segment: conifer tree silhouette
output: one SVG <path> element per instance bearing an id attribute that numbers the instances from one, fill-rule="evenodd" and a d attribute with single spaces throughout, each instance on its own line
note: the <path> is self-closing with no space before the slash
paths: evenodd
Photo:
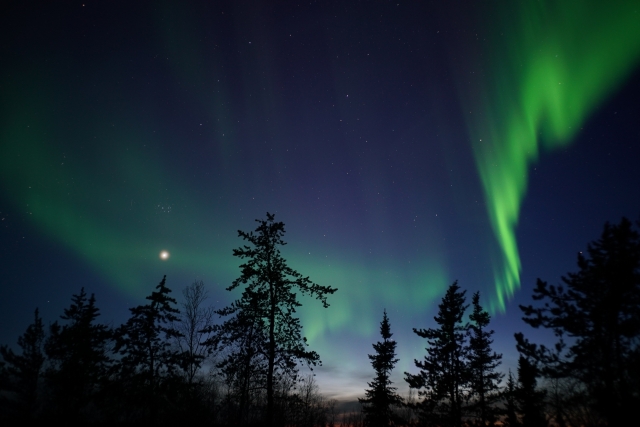
<path id="1" fill-rule="evenodd" d="M 619 224 L 612 225 L 607 222 L 599 239 L 589 244 L 586 251 L 578 253 L 578 271 L 562 277 L 562 285 L 555 286 L 538 279 L 532 298 L 545 304 L 520 306 L 524 314 L 523 321 L 535 328 L 543 327 L 551 330 L 559 340 L 553 348 L 532 343 L 521 333 L 515 334 L 518 349 L 524 356 L 538 364 L 542 376 L 555 380 L 567 378 L 579 381 L 586 390 L 587 402 L 595 408 L 609 425 L 620 425 L 635 416 L 635 411 L 640 405 L 640 235 L 628 219 L 623 218 Z M 571 337 L 571 346 L 563 340 L 566 336 Z"/>
<path id="2" fill-rule="evenodd" d="M 464 313 L 467 307 L 465 303 L 465 291 L 461 290 L 455 281 L 448 289 L 439 306 L 438 315 L 433 319 L 440 327 L 425 329 L 412 329 L 417 335 L 428 340 L 427 354 L 422 361 L 415 360 L 415 364 L 421 371 L 417 374 L 405 373 L 405 378 L 411 388 L 418 389 L 418 396 L 424 399 L 417 403 L 415 408 L 423 421 L 432 424 L 436 424 L 446 427 L 456 427 L 461 425 L 462 419 L 462 409 L 465 397 L 464 389 L 468 383 L 469 370 L 466 355 L 466 334 L 468 326 L 463 321 Z"/>
<path id="3" fill-rule="evenodd" d="M 472 402 L 471 409 L 476 416 L 484 425 L 495 421 L 497 413 L 495 405 L 500 398 L 499 385 L 501 380 L 504 375 L 496 370 L 500 364 L 503 355 L 493 352 L 491 348 L 493 331 L 487 329 L 490 322 L 490 314 L 482 308 L 479 302 L 480 296 L 477 291 L 472 298 L 472 313 L 470 314 L 468 355 L 470 387 L 470 393 L 469 397 Z"/>
<path id="4" fill-rule="evenodd" d="M 52 409 L 58 418 L 73 423 L 85 422 L 82 413 L 95 398 L 104 384 L 111 361 L 108 349 L 108 345 L 113 333 L 107 326 L 96 322 L 100 313 L 93 293 L 89 298 L 83 287 L 79 294 L 72 295 L 72 302 L 61 317 L 64 323 L 54 322 L 50 327 L 50 332 L 44 348 L 51 364 L 46 372 L 47 382 L 54 405 Z"/>
<path id="5" fill-rule="evenodd" d="M 130 309 L 131 317 L 116 332 L 116 340 L 115 351 L 121 355 L 121 378 L 129 384 L 128 389 L 131 393 L 132 403 L 142 405 L 146 410 L 145 417 L 152 426 L 156 424 L 160 407 L 160 397 L 166 385 L 176 373 L 182 360 L 182 354 L 172 347 L 172 340 L 181 334 L 172 326 L 178 319 L 179 310 L 175 308 L 176 300 L 170 296 L 171 291 L 166 285 L 166 275 L 153 292 L 146 298 L 150 302 Z"/>
<path id="6" fill-rule="evenodd" d="M 522 418 L 522 427 L 545 427 L 547 424 L 544 413 L 544 404 L 545 392 L 537 389 L 538 368 L 524 356 L 520 356 L 518 362 L 518 387 L 516 393 L 517 400 Z"/>
<path id="7" fill-rule="evenodd" d="M 285 245 L 283 238 L 285 231 L 283 222 L 275 222 L 273 214 L 267 213 L 266 220 L 255 220 L 260 225 L 252 232 L 238 231 L 239 236 L 249 244 L 233 250 L 233 255 L 245 261 L 240 267 L 242 273 L 227 290 L 245 286 L 240 299 L 224 309 L 217 311 L 221 316 L 232 316 L 245 325 L 250 324 L 261 329 L 265 341 L 259 345 L 265 345 L 267 407 L 266 416 L 266 425 L 272 425 L 274 420 L 274 381 L 278 373 L 295 372 L 296 364 L 302 362 L 312 366 L 320 363 L 320 356 L 314 351 L 308 351 L 306 339 L 302 335 L 302 326 L 298 318 L 294 317 L 296 311 L 301 305 L 297 298 L 298 292 L 319 299 L 324 308 L 328 307 L 327 296 L 334 293 L 336 289 L 329 286 L 321 286 L 289 267 L 278 248 Z M 223 325 L 222 333 L 227 333 Z"/>
<path id="8" fill-rule="evenodd" d="M 25 421 L 36 418 L 40 408 L 38 391 L 44 363 L 46 359 L 43 350 L 45 335 L 43 323 L 37 308 L 34 313 L 34 321 L 18 339 L 18 345 L 22 350 L 21 354 L 17 354 L 5 345 L 0 346 L 0 354 L 4 362 L 1 389 L 14 393 L 17 399 L 9 399 L 2 402 L 4 409 L 11 414 L 14 422 Z"/>
<path id="9" fill-rule="evenodd" d="M 517 382 L 513 375 L 512 371 L 509 369 L 507 377 L 507 383 L 505 389 L 503 393 L 505 405 L 505 423 L 510 427 L 516 427 L 520 425 L 517 414 L 519 411 L 517 403 Z"/>
<path id="10" fill-rule="evenodd" d="M 383 340 L 372 345 L 376 353 L 368 356 L 375 372 L 375 376 L 372 382 L 368 383 L 369 389 L 365 390 L 365 398 L 359 398 L 360 403 L 363 405 L 364 421 L 366 426 L 375 427 L 386 427 L 393 424 L 399 424 L 401 420 L 394 410 L 400 407 L 403 403 L 403 399 L 396 392 L 397 388 L 392 386 L 392 382 L 390 379 L 390 374 L 398 360 L 396 357 L 396 347 L 397 343 L 391 339 L 390 325 L 386 310 L 383 312 L 383 319 L 380 325 L 380 334 Z"/>

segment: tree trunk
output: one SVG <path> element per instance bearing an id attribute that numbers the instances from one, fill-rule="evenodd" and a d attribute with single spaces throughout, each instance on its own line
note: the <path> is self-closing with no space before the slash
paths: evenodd
<path id="1" fill-rule="evenodd" d="M 276 294 L 275 285 L 270 282 L 270 298 L 269 325 L 269 351 L 267 379 L 267 426 L 274 426 L 274 402 L 273 383 L 273 379 L 275 360 L 275 328 Z"/>
<path id="2" fill-rule="evenodd" d="M 273 386 L 273 379 L 275 356 L 274 318 L 275 316 L 273 304 L 272 305 L 272 309 L 270 314 L 269 337 L 269 354 L 267 378 L 267 426 L 273 426 L 274 405 Z"/>

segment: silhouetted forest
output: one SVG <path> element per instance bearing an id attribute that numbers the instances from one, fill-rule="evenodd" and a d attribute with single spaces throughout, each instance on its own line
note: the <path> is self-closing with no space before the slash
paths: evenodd
<path id="1" fill-rule="evenodd" d="M 521 427 L 625 425 L 640 403 L 640 237 L 637 227 L 624 217 L 619 224 L 606 224 L 600 237 L 578 254 L 578 269 L 561 278 L 559 286 L 538 279 L 531 305 L 520 306 L 525 324 L 552 331 L 558 342 L 544 345 L 527 340 L 526 331 L 516 334 L 514 342 L 520 354 L 516 372 L 500 370 L 501 355 L 492 350 L 491 316 L 480 304 L 480 293 L 474 293 L 468 304 L 466 293 L 456 282 L 450 285 L 441 301 L 433 323 L 412 330 L 424 340 L 425 356 L 415 362 L 417 374 L 405 373 L 410 395 L 400 396 L 390 379 L 398 359 L 389 316 L 383 311 L 378 342 L 370 355 L 372 379 L 359 402 L 361 410 L 339 413 L 337 401 L 323 398 L 313 377 L 300 374 L 301 367 L 320 364 L 320 355 L 308 348 L 299 319 L 294 316 L 302 293 L 313 297 L 326 308 L 336 288 L 318 285 L 288 266 L 278 250 L 283 245 L 284 225 L 268 213 L 253 232 L 238 231 L 245 244 L 232 252 L 243 262 L 240 275 L 227 290 L 242 288 L 241 298 L 217 311 L 207 305 L 207 291 L 201 281 L 184 288 L 180 306 L 163 278 L 142 304 L 130 309 L 130 318 L 117 328 L 101 323 L 96 298 L 81 288 L 58 319 L 46 328 L 37 308 L 32 321 L 14 346 L 0 346 L 0 422 L 4 425 L 51 423 L 59 425 L 146 425 L 399 426 L 403 425 L 452 427 L 496 424 Z"/>

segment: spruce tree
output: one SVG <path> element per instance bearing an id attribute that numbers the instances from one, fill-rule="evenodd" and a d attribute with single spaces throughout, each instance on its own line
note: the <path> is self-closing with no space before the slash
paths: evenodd
<path id="1" fill-rule="evenodd" d="M 108 351 L 108 344 L 112 334 L 106 325 L 95 323 L 100 314 L 95 302 L 94 294 L 88 297 L 83 287 L 78 295 L 72 295 L 72 302 L 69 308 L 64 309 L 64 313 L 61 317 L 63 324 L 55 322 L 50 326 L 50 333 L 45 345 L 45 350 L 51 364 L 46 372 L 47 383 L 53 398 L 53 410 L 57 417 L 73 423 L 85 422 L 87 414 L 83 414 L 96 397 L 103 387 L 111 361 Z"/>
<path id="2" fill-rule="evenodd" d="M 433 319 L 440 326 L 436 329 L 412 329 L 417 335 L 428 340 L 427 354 L 422 361 L 414 360 L 416 366 L 421 371 L 416 375 L 405 373 L 405 378 L 411 388 L 418 389 L 418 396 L 424 399 L 416 404 L 416 409 L 424 422 L 440 425 L 444 427 L 456 427 L 461 425 L 462 419 L 462 408 L 465 397 L 464 392 L 468 382 L 469 369 L 466 357 L 466 334 L 468 326 L 463 321 L 464 313 L 467 307 L 465 303 L 465 291 L 461 291 L 459 285 L 455 281 L 448 289 L 439 306 L 438 315 Z"/>
<path id="3" fill-rule="evenodd" d="M 470 315 L 468 357 L 470 380 L 470 393 L 469 397 L 472 401 L 471 410 L 483 425 L 494 422 L 496 417 L 496 409 L 495 404 L 499 399 L 499 383 L 504 375 L 496 370 L 501 363 L 502 355 L 493 352 L 491 348 L 493 331 L 487 329 L 490 322 L 490 314 L 482 308 L 479 302 L 479 295 L 477 291 L 472 298 L 473 311 Z"/>
<path id="4" fill-rule="evenodd" d="M 116 340 L 115 351 L 121 355 L 121 365 L 120 378 L 126 385 L 124 391 L 129 399 L 126 403 L 137 411 L 138 405 L 145 409 L 144 416 L 152 426 L 156 424 L 160 407 L 160 398 L 176 375 L 183 358 L 181 353 L 173 348 L 173 340 L 181 334 L 172 326 L 178 319 L 179 310 L 175 308 L 176 300 L 170 296 L 171 291 L 166 285 L 166 275 L 147 299 L 150 303 L 129 309 L 132 315 L 116 332 Z"/>
<path id="5" fill-rule="evenodd" d="M 214 335 L 204 343 L 214 352 L 219 353 L 216 365 L 228 388 L 227 411 L 227 418 L 234 423 L 241 425 L 247 423 L 253 413 L 252 406 L 257 401 L 260 394 L 265 389 L 268 365 L 267 355 L 268 347 L 267 327 L 264 319 L 258 315 L 259 309 L 259 302 L 256 296 L 250 299 L 246 298 L 236 301 L 230 306 L 217 312 L 218 314 L 235 313 L 235 315 L 225 320 L 222 324 L 213 326 L 207 330 Z M 280 368 L 293 369 L 294 365 L 286 365 Z"/>
<path id="6" fill-rule="evenodd" d="M 39 397 L 39 384 L 41 379 L 43 366 L 46 359 L 43 350 L 45 335 L 42 319 L 39 315 L 39 311 L 37 308 L 34 313 L 34 321 L 18 339 L 18 346 L 22 349 L 21 354 L 17 354 L 5 345 L 0 346 L 0 354 L 4 362 L 1 389 L 12 393 L 15 398 L 10 398 L 2 402 L 8 413 L 12 413 L 13 422 L 24 421 L 36 418 L 40 410 Z M 6 398 L 5 392 L 1 394 Z"/>
<path id="7" fill-rule="evenodd" d="M 555 380 L 565 378 L 578 381 L 586 391 L 587 401 L 609 425 L 620 425 L 634 416 L 634 409 L 640 406 L 640 316 L 640 235 L 629 220 L 623 218 L 619 224 L 612 225 L 607 222 L 599 239 L 589 244 L 586 251 L 578 254 L 578 271 L 562 277 L 562 285 L 555 286 L 538 279 L 533 299 L 544 304 L 520 306 L 524 314 L 523 321 L 535 328 L 543 327 L 551 330 L 559 340 L 553 348 L 529 342 L 522 333 L 516 334 L 518 349 L 522 354 L 539 365 L 543 376 Z M 572 337 L 568 344 L 563 341 L 564 336 Z"/>
<path id="8" fill-rule="evenodd" d="M 512 427 L 518 427 L 520 424 L 517 414 L 519 411 L 517 401 L 517 382 L 513 375 L 511 370 L 509 369 L 507 380 L 506 388 L 503 393 L 504 397 L 505 405 L 505 422 L 507 426 Z"/>
<path id="9" fill-rule="evenodd" d="M 396 392 L 397 388 L 392 386 L 392 382 L 390 379 L 390 374 L 398 360 L 396 357 L 396 342 L 391 339 L 392 335 L 388 318 L 385 310 L 383 315 L 383 319 L 380 325 L 380 333 L 383 340 L 372 345 L 376 353 L 368 356 L 376 375 L 372 382 L 368 383 L 369 389 L 365 390 L 365 398 L 359 398 L 360 403 L 363 405 L 364 421 L 366 426 L 385 427 L 399 423 L 399 418 L 394 411 L 403 404 L 403 400 Z"/>
<path id="10" fill-rule="evenodd" d="M 264 326 L 263 332 L 266 339 L 266 359 L 267 425 L 272 425 L 274 418 L 274 400 L 275 380 L 279 372 L 284 373 L 293 371 L 298 361 L 312 366 L 321 362 L 319 356 L 315 351 L 308 351 L 306 340 L 302 335 L 302 326 L 298 318 L 294 317 L 296 311 L 301 305 L 297 298 L 297 294 L 305 294 L 320 300 L 324 308 L 328 307 L 327 296 L 334 293 L 336 289 L 329 286 L 321 286 L 289 267 L 278 248 L 285 245 L 283 238 L 285 231 L 283 222 L 275 222 L 274 215 L 267 213 L 267 220 L 255 220 L 259 224 L 255 232 L 238 231 L 239 237 L 250 243 L 234 250 L 232 254 L 246 262 L 240 266 L 241 274 L 227 290 L 232 290 L 245 285 L 240 299 L 230 306 L 217 312 L 223 316 L 242 316 L 255 319 L 254 326 Z"/>
<path id="11" fill-rule="evenodd" d="M 518 404 L 522 418 L 522 427 L 545 427 L 547 424 L 544 413 L 544 404 L 545 392 L 537 389 L 537 379 L 539 372 L 536 365 L 521 355 L 518 361 L 518 386 L 516 394 Z"/>

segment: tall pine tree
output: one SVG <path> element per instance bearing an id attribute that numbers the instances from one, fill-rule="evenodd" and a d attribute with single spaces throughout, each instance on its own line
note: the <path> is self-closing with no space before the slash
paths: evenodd
<path id="1" fill-rule="evenodd" d="M 509 369 L 506 386 L 503 392 L 505 407 L 504 412 L 505 416 L 504 423 L 509 427 L 518 427 L 520 424 L 517 414 L 519 412 L 517 400 L 517 382 L 513 375 L 511 370 Z"/>
<path id="2" fill-rule="evenodd" d="M 230 306 L 216 312 L 222 316 L 232 313 L 236 314 L 219 325 L 215 325 L 207 330 L 213 333 L 212 337 L 205 342 L 218 356 L 216 365 L 228 388 L 227 405 L 227 418 L 235 424 L 243 425 L 251 419 L 256 411 L 253 410 L 254 404 L 264 390 L 266 385 L 268 343 L 266 322 L 258 313 L 260 304 L 256 296 L 250 299 L 246 298 L 236 301 Z M 294 367 L 286 364 L 287 369 Z"/>
<path id="3" fill-rule="evenodd" d="M 91 403 L 95 408 L 96 398 L 104 385 L 111 362 L 108 345 L 113 333 L 107 326 L 96 322 L 100 314 L 93 293 L 89 298 L 83 288 L 78 295 L 72 295 L 72 302 L 69 308 L 64 309 L 64 313 L 61 317 L 63 324 L 55 322 L 50 326 L 50 333 L 45 345 L 45 350 L 50 362 L 50 366 L 46 373 L 47 383 L 51 391 L 53 407 L 51 408 L 57 418 L 74 423 L 86 422 L 92 415 L 86 413 Z"/>
<path id="4" fill-rule="evenodd" d="M 1 393 L 0 401 L 4 407 L 0 409 L 10 414 L 10 419 L 4 421 L 21 422 L 36 418 L 40 410 L 38 389 L 42 374 L 43 365 L 46 359 L 43 350 L 45 335 L 43 323 L 37 308 L 34 314 L 34 321 L 18 339 L 18 345 L 22 350 L 21 354 L 17 354 L 11 349 L 4 345 L 0 347 L 0 354 L 5 364 L 3 368 L 2 382 L 0 388 L 4 391 L 10 393 L 7 398 L 7 393 Z"/>
<path id="5" fill-rule="evenodd" d="M 380 325 L 380 333 L 383 340 L 372 345 L 376 353 L 368 356 L 376 375 L 372 382 L 368 383 L 369 389 L 365 390 L 365 398 L 359 398 L 360 403 L 363 404 L 363 409 L 365 425 L 371 427 L 386 427 L 390 425 L 399 424 L 400 419 L 393 410 L 399 408 L 403 404 L 403 400 L 396 392 L 397 388 L 392 386 L 392 382 L 390 378 L 390 374 L 398 360 L 396 357 L 396 342 L 391 339 L 392 335 L 388 317 L 385 309 L 383 319 Z"/>
<path id="6" fill-rule="evenodd" d="M 497 414 L 495 405 L 500 398 L 499 383 L 504 375 L 496 370 L 502 360 L 502 355 L 493 352 L 491 348 L 493 331 L 487 329 L 490 322 L 490 314 L 482 308 L 479 302 L 480 297 L 477 291 L 472 298 L 472 304 L 473 310 L 469 317 L 470 321 L 469 332 L 468 358 L 470 378 L 470 393 L 469 397 L 472 402 L 471 410 L 483 425 L 494 422 Z"/>
<path id="7" fill-rule="evenodd" d="M 124 390 L 130 400 L 126 402 L 137 411 L 138 406 L 144 409 L 143 417 L 153 426 L 157 423 L 161 397 L 167 391 L 167 387 L 175 377 L 183 359 L 182 354 L 173 348 L 172 341 L 181 334 L 172 326 L 178 319 L 179 310 L 175 308 L 176 300 L 170 296 L 171 291 L 166 285 L 166 275 L 147 299 L 150 303 L 129 309 L 132 315 L 116 332 L 116 342 L 115 351 L 121 355 L 121 366 L 120 379 L 127 385 Z"/>
<path id="8" fill-rule="evenodd" d="M 468 382 L 469 371 L 466 356 L 465 341 L 467 326 L 463 321 L 464 313 L 467 307 L 465 303 L 465 291 L 461 291 L 459 285 L 455 281 L 448 289 L 439 306 L 438 315 L 433 319 L 440 327 L 425 329 L 412 329 L 417 335 L 428 340 L 427 354 L 422 361 L 415 360 L 415 366 L 421 370 L 417 375 L 405 373 L 405 378 L 411 388 L 418 389 L 418 395 L 424 399 L 416 404 L 416 409 L 423 422 L 440 425 L 444 427 L 457 427 L 461 425 L 462 419 L 462 408 L 465 397 L 464 392 Z"/>
<path id="9" fill-rule="evenodd" d="M 630 221 L 624 217 L 619 224 L 612 225 L 607 222 L 599 239 L 589 244 L 586 252 L 578 253 L 578 271 L 562 277 L 562 285 L 555 286 L 538 279 L 532 299 L 544 302 L 535 306 L 520 306 L 524 314 L 523 320 L 534 328 L 544 327 L 551 330 L 558 339 L 555 349 L 529 342 L 521 333 L 516 335 L 519 352 L 540 366 L 542 375 L 553 380 L 564 378 L 576 380 L 586 389 L 587 399 L 609 425 L 620 425 L 635 416 L 634 409 L 640 406 L 640 282 L 640 234 Z M 572 338 L 568 344 L 562 340 L 565 335 Z"/>
<path id="10" fill-rule="evenodd" d="M 227 290 L 231 290 L 246 285 L 239 301 L 218 312 L 223 316 L 251 316 L 261 320 L 254 325 L 263 324 L 265 328 L 267 369 L 266 376 L 267 406 L 267 425 L 273 425 L 275 407 L 274 400 L 275 380 L 279 369 L 291 371 L 297 362 L 303 362 L 313 366 L 321 361 L 317 352 L 306 350 L 306 339 L 302 335 L 302 326 L 298 318 L 294 317 L 296 310 L 302 305 L 298 300 L 298 294 L 304 294 L 319 299 L 324 308 L 328 307 L 327 296 L 334 293 L 336 289 L 329 286 L 321 286 L 289 267 L 280 252 L 279 247 L 285 245 L 283 238 L 285 231 L 283 222 L 275 222 L 274 215 L 267 213 L 267 220 L 255 220 L 259 224 L 255 232 L 238 231 L 239 236 L 249 243 L 233 251 L 234 256 L 246 261 L 240 266 L 241 274 Z M 245 307 L 251 307 L 251 312 L 245 312 Z"/>
<path id="11" fill-rule="evenodd" d="M 544 413 L 544 403 L 545 393 L 537 388 L 537 379 L 539 371 L 536 365 L 521 355 L 518 361 L 518 386 L 516 394 L 518 404 L 522 418 L 522 427 L 545 427 L 547 424 Z"/>

